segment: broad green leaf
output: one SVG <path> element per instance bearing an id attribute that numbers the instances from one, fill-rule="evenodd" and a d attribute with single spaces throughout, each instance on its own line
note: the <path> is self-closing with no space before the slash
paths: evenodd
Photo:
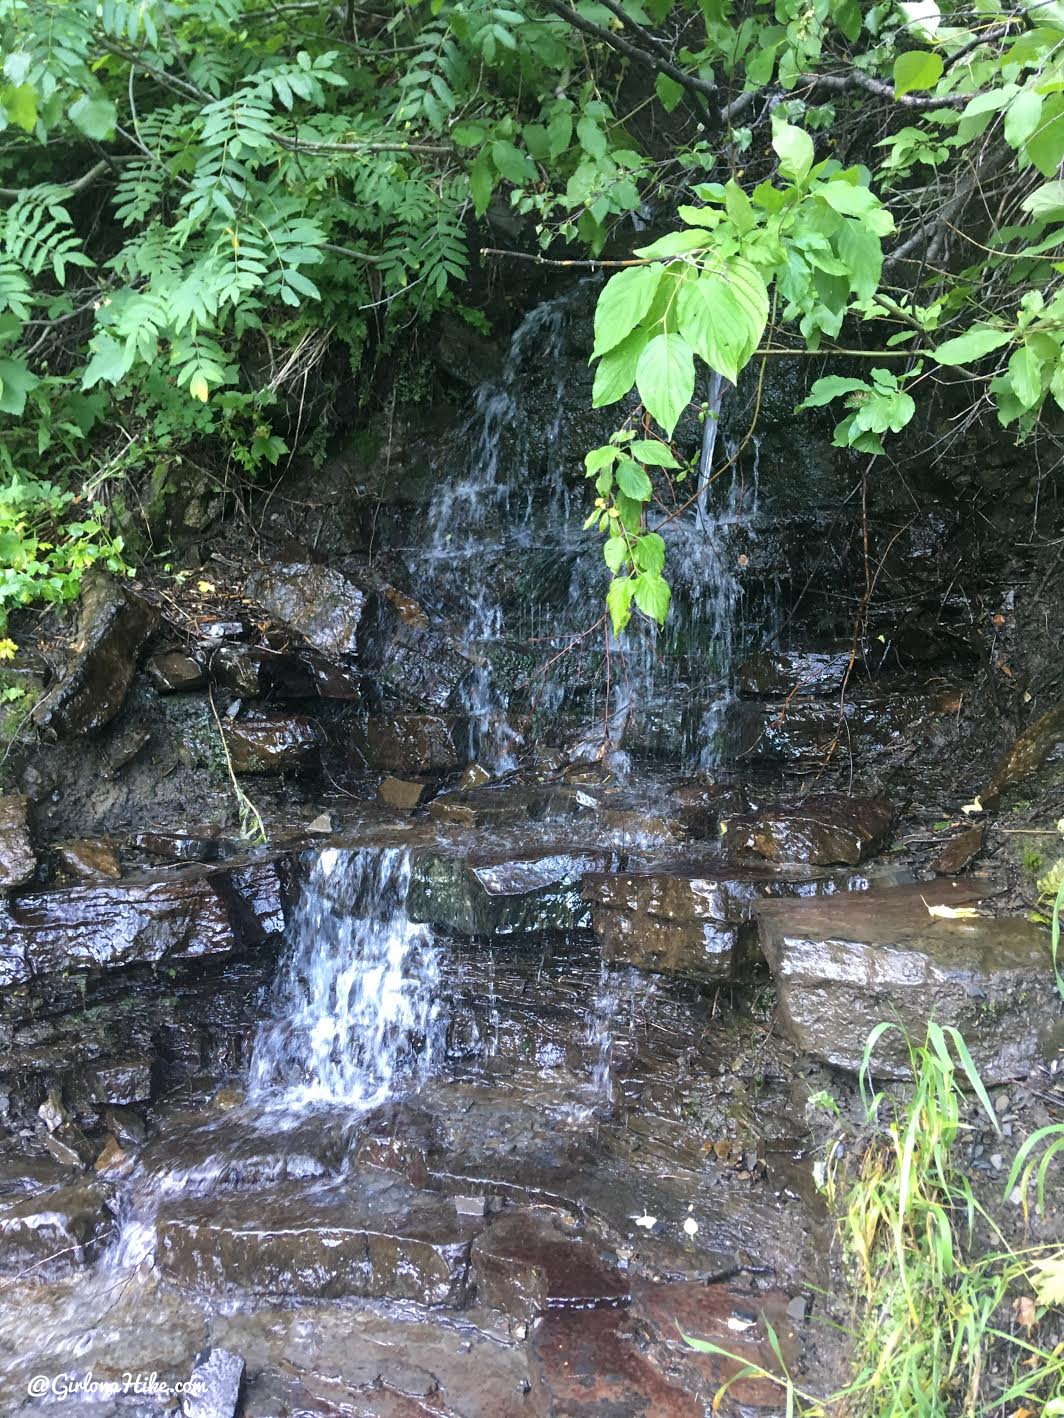
<path id="1" fill-rule="evenodd" d="M 725 203 L 727 214 L 741 237 L 746 234 L 757 224 L 751 203 L 745 192 L 734 181 L 730 180 L 725 187 Z"/>
<path id="2" fill-rule="evenodd" d="M 680 330 L 693 349 L 717 372 L 734 383 L 760 341 L 768 318 L 768 297 L 764 282 L 755 268 L 737 258 L 719 272 L 707 272 L 696 281 L 688 281 L 681 286 L 677 302 Z"/>
<path id="3" fill-rule="evenodd" d="M 1038 128 L 1043 106 L 1043 95 L 1032 88 L 1024 88 L 1013 101 L 1006 112 L 1003 126 L 1005 139 L 1011 147 L 1019 149 Z"/>
<path id="4" fill-rule="evenodd" d="M 619 635 L 628 624 L 631 614 L 631 604 L 634 588 L 633 577 L 617 577 L 611 583 L 607 592 L 606 601 L 614 634 Z"/>
<path id="5" fill-rule="evenodd" d="M 598 123 L 585 115 L 577 121 L 576 130 L 578 141 L 585 152 L 594 159 L 599 159 L 605 156 L 608 146 L 606 135 Z"/>
<path id="6" fill-rule="evenodd" d="M 622 535 L 608 537 L 603 546 L 603 557 L 608 568 L 615 574 L 621 570 L 628 558 L 628 547 L 626 538 Z"/>
<path id="7" fill-rule="evenodd" d="M 662 269 L 661 265 L 653 264 L 646 266 L 637 266 L 620 271 L 611 278 L 601 292 L 596 306 L 594 322 L 595 342 L 592 358 L 605 354 L 628 336 L 648 312 L 659 285 Z"/>
<path id="8" fill-rule="evenodd" d="M 10 121 L 27 132 L 33 132 L 37 121 L 37 94 L 32 85 L 21 83 L 17 85 L 6 85 L 0 92 L 0 99 Z"/>
<path id="9" fill-rule="evenodd" d="M 616 468 L 616 481 L 618 486 L 625 495 L 640 501 L 646 501 L 652 496 L 652 483 L 645 471 L 635 462 L 630 459 L 625 459 Z"/>
<path id="10" fill-rule="evenodd" d="M 605 355 L 601 359 L 596 369 L 591 406 L 598 408 L 614 403 L 629 393 L 635 382 L 638 362 L 647 344 L 649 336 L 645 330 L 636 329 Z"/>
<path id="11" fill-rule="evenodd" d="M 20 416 L 24 413 L 27 396 L 40 382 L 37 376 L 33 374 L 23 360 L 12 358 L 2 358 L 0 362 L 0 412 Z"/>
<path id="12" fill-rule="evenodd" d="M 1022 202 L 1022 208 L 1036 218 L 1044 220 L 1064 210 L 1064 182 L 1058 179 L 1044 184 L 1029 194 Z"/>
<path id="13" fill-rule="evenodd" d="M 550 156 L 553 160 L 558 157 L 568 149 L 571 143 L 573 132 L 573 123 L 571 115 L 565 111 L 555 115 L 550 121 L 547 127 L 547 131 L 550 148 Z"/>
<path id="14" fill-rule="evenodd" d="M 477 146 L 484 142 L 487 135 L 487 128 L 483 124 L 471 121 L 459 121 L 450 130 L 450 137 L 457 147 L 470 147 Z"/>
<path id="15" fill-rule="evenodd" d="M 680 464 L 669 446 L 661 442 L 653 440 L 637 440 L 629 445 L 629 451 L 633 457 L 646 465 L 668 468 L 678 468 Z"/>
<path id="16" fill-rule="evenodd" d="M 498 172 L 513 184 L 519 186 L 535 178 L 536 170 L 532 161 L 511 142 L 504 140 L 496 140 L 491 147 L 492 160 Z"/>
<path id="17" fill-rule="evenodd" d="M 843 180 L 837 180 L 818 185 L 814 190 L 816 194 L 829 204 L 835 211 L 847 216 L 858 217 L 879 209 L 881 205 L 878 198 L 866 187 L 854 185 Z"/>
<path id="18" fill-rule="evenodd" d="M 665 74 L 658 74 L 655 83 L 655 90 L 659 100 L 667 113 L 672 113 L 682 99 L 684 92 L 683 87 Z"/>
<path id="19" fill-rule="evenodd" d="M 484 214 L 490 202 L 497 180 L 496 172 L 486 150 L 482 150 L 469 171 L 469 185 L 474 205 L 474 213 L 478 218 Z"/>
<path id="20" fill-rule="evenodd" d="M 647 533 L 639 538 L 634 544 L 634 557 L 638 569 L 645 572 L 660 573 L 663 569 L 665 561 L 665 544 L 663 539 L 658 533 Z"/>
<path id="21" fill-rule="evenodd" d="M 640 397 L 650 414 L 670 438 L 680 417 L 693 398 L 695 374 L 693 354 L 690 347 L 679 334 L 667 332 L 654 337 L 640 356 L 636 372 L 636 382 Z"/>
<path id="22" fill-rule="evenodd" d="M 706 249 L 710 243 L 710 238 L 705 231 L 693 230 L 680 230 L 667 234 L 648 246 L 635 249 L 637 256 L 649 258 L 669 257 L 686 254 L 693 251 Z"/>
<path id="23" fill-rule="evenodd" d="M 663 625 L 668 613 L 671 597 L 671 591 L 668 584 L 658 572 L 643 571 L 634 579 L 634 598 L 639 609 L 646 615 Z"/>
<path id="24" fill-rule="evenodd" d="M 71 121 L 86 137 L 98 141 L 108 141 L 113 138 L 117 114 L 114 103 L 108 98 L 101 96 L 91 98 L 85 95 L 74 102 L 67 111 Z"/>
<path id="25" fill-rule="evenodd" d="M 855 378 L 848 378 L 840 376 L 826 376 L 815 381 L 807 397 L 796 408 L 796 412 L 811 408 L 820 407 L 843 395 L 860 391 L 867 392 L 869 387 L 865 381 Z"/>
<path id="26" fill-rule="evenodd" d="M 1025 408 L 1031 408 L 1038 404 L 1042 397 L 1042 378 L 1043 362 L 1030 346 L 1024 345 L 1013 353 L 1009 361 L 1008 372 L 1013 391 Z"/>
<path id="27" fill-rule="evenodd" d="M 584 461 L 587 477 L 592 475 L 605 467 L 611 466 L 620 455 L 620 449 L 611 445 L 604 445 L 591 450 L 585 456 Z"/>
<path id="28" fill-rule="evenodd" d="M 926 91 L 934 88 L 944 74 L 944 61 L 939 54 L 928 51 L 913 50 L 900 55 L 894 60 L 893 71 L 895 96 L 900 97 L 912 91 Z"/>
<path id="29" fill-rule="evenodd" d="M 812 138 L 804 130 L 773 117 L 772 145 L 780 160 L 780 172 L 800 184 L 808 174 L 814 162 L 815 152 Z"/>
<path id="30" fill-rule="evenodd" d="M 1007 344 L 1015 337 L 1015 332 L 998 329 L 987 326 L 974 326 L 964 334 L 948 340 L 930 354 L 941 365 L 960 365 L 970 363 Z"/>

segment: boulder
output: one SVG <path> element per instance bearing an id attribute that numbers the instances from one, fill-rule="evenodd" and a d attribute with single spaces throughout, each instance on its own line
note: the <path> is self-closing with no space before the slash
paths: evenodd
<path id="1" fill-rule="evenodd" d="M 77 635 L 69 661 L 58 680 L 32 710 L 32 719 L 39 728 L 61 737 L 78 736 L 97 730 L 110 721 L 122 707 L 135 672 L 140 651 L 158 625 L 159 611 L 118 582 L 104 576 L 92 575 L 85 578 L 81 597 Z"/>
<path id="2" fill-rule="evenodd" d="M 1037 719 L 1019 736 L 995 768 L 989 784 L 980 796 L 985 807 L 993 808 L 1012 791 L 1036 776 L 1042 780 L 1049 770 L 1054 783 L 1059 783 L 1064 775 L 1064 702 L 1061 702 Z"/>
<path id="3" fill-rule="evenodd" d="M 358 651 L 359 630 L 366 607 L 366 592 L 339 571 L 323 565 L 304 563 L 271 563 L 249 578 L 248 592 L 270 615 L 300 634 L 313 646 L 330 656 L 355 656 Z"/>
<path id="4" fill-rule="evenodd" d="M 585 873 L 607 871 L 614 862 L 610 851 L 540 851 L 519 856 L 480 854 L 467 858 L 425 851 L 415 854 L 407 903 L 409 918 L 473 937 L 501 936 L 542 931 L 569 931 L 590 925 L 590 909 L 582 898 L 581 883 Z"/>
<path id="5" fill-rule="evenodd" d="M 9 888 L 21 885 L 30 880 L 36 871 L 37 860 L 30 841 L 28 825 L 29 797 L 16 794 L 0 796 L 0 888 Z"/>
<path id="6" fill-rule="evenodd" d="M 148 658 L 145 666 L 148 677 L 161 695 L 192 691 L 206 685 L 206 675 L 203 662 L 180 650 L 167 650 L 158 652 Z"/>
<path id="7" fill-rule="evenodd" d="M 459 1218 L 451 1200 L 433 1193 L 418 1192 L 396 1174 L 369 1170 L 349 1175 L 338 1188 L 308 1193 L 305 1186 L 198 1198 L 185 1197 L 163 1204 L 156 1220 L 157 1264 L 168 1278 L 199 1291 L 333 1299 L 358 1296 L 454 1306 L 463 1300 L 469 1249 L 478 1224 L 470 1218 Z"/>
<path id="8" fill-rule="evenodd" d="M 464 721 L 453 716 L 412 713 L 372 714 L 355 726 L 353 743 L 356 751 L 369 767 L 399 774 L 443 774 L 457 769 L 465 755 L 457 745 L 466 730 Z"/>
<path id="9" fill-rule="evenodd" d="M 871 853 L 886 847 L 895 816 L 892 806 L 883 800 L 846 797 L 840 794 L 819 794 L 789 803 L 782 803 L 750 813 L 723 818 L 724 843 L 729 855 L 740 857 L 756 856 L 771 862 L 816 865 L 844 864 L 856 865 Z"/>
<path id="10" fill-rule="evenodd" d="M 932 915 L 929 907 L 968 908 L 980 898 L 981 886 L 961 887 L 943 881 L 805 901 L 763 903 L 757 910 L 761 946 L 777 989 L 780 1028 L 800 1049 L 825 1063 L 858 1071 L 869 1032 L 882 1020 L 901 1024 L 914 1043 L 922 1043 L 929 1019 L 961 1031 L 986 1084 L 1022 1077 L 1064 1045 L 1064 1025 L 1053 980 L 1048 931 L 1026 919 Z M 877 1046 L 874 1065 L 880 1075 L 902 1077 L 908 1074 L 908 1055 L 901 1034 L 890 1029 Z"/>
<path id="11" fill-rule="evenodd" d="M 102 1194 L 91 1186 L 76 1185 L 0 1202 L 0 1271 L 8 1275 L 27 1273 L 38 1279 L 51 1279 L 84 1266 L 94 1259 L 103 1241 L 113 1229 L 114 1223 Z"/>
<path id="12" fill-rule="evenodd" d="M 318 735 L 314 721 L 303 715 L 290 714 L 251 717 L 223 722 L 223 732 L 234 772 L 239 775 L 297 773 L 315 771 L 320 767 L 320 752 Z"/>
<path id="13" fill-rule="evenodd" d="M 9 901 L 0 913 L 0 987 L 23 983 L 35 978 L 88 969 L 109 969 L 121 966 L 229 953 L 260 942 L 283 929 L 278 877 L 272 864 L 265 863 L 226 871 L 191 870 L 126 880 L 121 883 L 77 886 L 23 895 Z"/>
<path id="14" fill-rule="evenodd" d="M 114 842 L 105 838 L 77 839 L 56 846 L 56 857 L 61 870 L 66 876 L 82 880 L 105 879 L 118 880 L 122 874 L 122 867 Z"/>
<path id="15" fill-rule="evenodd" d="M 985 826 L 977 824 L 958 833 L 947 841 L 929 864 L 932 870 L 941 875 L 953 876 L 965 870 L 982 850 L 985 842 Z"/>

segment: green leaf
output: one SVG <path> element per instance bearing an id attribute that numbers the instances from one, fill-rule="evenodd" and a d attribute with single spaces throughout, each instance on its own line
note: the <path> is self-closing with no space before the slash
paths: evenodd
<path id="1" fill-rule="evenodd" d="M 639 609 L 662 626 L 667 616 L 671 599 L 670 587 L 660 574 L 647 571 L 639 574 L 634 580 L 634 598 Z"/>
<path id="2" fill-rule="evenodd" d="M 658 533 L 647 533 L 639 538 L 634 544 L 634 557 L 637 567 L 641 571 L 661 574 L 665 561 L 665 544 L 663 539 Z"/>
<path id="3" fill-rule="evenodd" d="M 710 367 L 734 383 L 756 348 L 767 322 L 768 296 L 763 280 L 754 267 L 736 258 L 719 272 L 707 272 L 695 281 L 687 281 L 681 286 L 677 301 L 680 331 L 691 346 Z"/>
<path id="4" fill-rule="evenodd" d="M 473 198 L 475 215 L 479 218 L 484 214 L 490 202 L 497 179 L 493 165 L 486 150 L 482 150 L 469 171 L 469 182 L 470 192 Z"/>
<path id="5" fill-rule="evenodd" d="M 114 103 L 103 95 L 92 98 L 84 96 L 73 103 L 67 112 L 71 121 L 86 137 L 98 141 L 110 141 L 114 135 L 117 114 Z"/>
<path id="6" fill-rule="evenodd" d="M 585 115 L 578 120 L 576 126 L 577 137 L 581 147 L 588 155 L 596 160 L 605 156 L 608 146 L 606 135 L 598 123 Z"/>
<path id="7" fill-rule="evenodd" d="M 635 329 L 601 359 L 596 369 L 591 406 L 598 408 L 613 403 L 627 395 L 635 383 L 638 362 L 647 344 L 649 336 L 645 330 Z"/>
<path id="8" fill-rule="evenodd" d="M 953 366 L 970 363 L 1007 344 L 1015 337 L 1015 331 L 997 329 L 987 326 L 974 326 L 964 334 L 946 341 L 930 354 L 938 364 Z"/>
<path id="9" fill-rule="evenodd" d="M 610 445 L 604 445 L 591 450 L 586 453 L 584 460 L 586 475 L 590 476 L 605 467 L 611 466 L 620 455 L 620 449 Z"/>
<path id="10" fill-rule="evenodd" d="M 1013 391 L 1025 408 L 1034 408 L 1042 399 L 1042 377 L 1043 361 L 1030 346 L 1024 345 L 1013 353 L 1009 361 L 1008 371 Z"/>
<path id="11" fill-rule="evenodd" d="M 631 604 L 634 588 L 633 578 L 629 577 L 620 577 L 613 580 L 608 589 L 606 598 L 607 608 L 610 615 L 614 634 L 619 635 L 628 624 L 631 614 Z"/>
<path id="12" fill-rule="evenodd" d="M 1029 194 L 1022 202 L 1022 209 L 1036 218 L 1046 220 L 1064 210 L 1064 182 L 1058 179 L 1044 184 Z"/>
<path id="13" fill-rule="evenodd" d="M 652 483 L 645 471 L 636 463 L 630 459 L 625 459 L 616 468 L 616 481 L 618 486 L 625 495 L 640 501 L 648 501 L 652 494 Z"/>
<path id="14" fill-rule="evenodd" d="M 861 379 L 838 376 L 826 376 L 815 381 L 808 396 L 796 408 L 796 412 L 812 408 L 824 406 L 836 398 L 846 394 L 861 391 L 867 392 L 869 386 Z"/>
<path id="15" fill-rule="evenodd" d="M 620 571 L 628 559 L 628 549 L 626 539 L 621 535 L 609 537 L 603 544 L 603 557 L 608 568 L 615 574 Z"/>
<path id="16" fill-rule="evenodd" d="M 560 112 L 553 117 L 547 127 L 547 131 L 550 148 L 550 156 L 553 160 L 558 157 L 568 149 L 571 143 L 573 131 L 573 124 L 571 116 L 568 112 Z"/>
<path id="17" fill-rule="evenodd" d="M 17 85 L 5 85 L 0 92 L 0 99 L 10 121 L 27 132 L 33 132 L 37 121 L 37 94 L 32 85 L 21 83 Z"/>
<path id="18" fill-rule="evenodd" d="M 535 178 L 537 170 L 531 160 L 512 143 L 504 140 L 496 140 L 491 146 L 492 160 L 497 171 L 513 184 L 518 186 Z"/>
<path id="19" fill-rule="evenodd" d="M 799 183 L 805 180 L 814 162 L 815 152 L 812 137 L 802 129 L 778 119 L 773 115 L 772 145 L 780 160 L 780 170 L 784 175 Z"/>
<path id="20" fill-rule="evenodd" d="M 594 322 L 595 341 L 592 359 L 605 354 L 627 337 L 648 312 L 658 288 L 663 267 L 655 265 L 630 267 L 615 274 L 602 290 L 596 306 Z"/>
<path id="21" fill-rule="evenodd" d="M 636 255 L 649 258 L 670 257 L 687 254 L 693 251 L 706 249 L 710 242 L 710 238 L 705 231 L 693 230 L 679 230 L 665 235 L 648 246 L 636 249 Z"/>
<path id="22" fill-rule="evenodd" d="M 633 457 L 637 459 L 645 465 L 669 468 L 678 468 L 680 464 L 667 444 L 653 440 L 636 440 L 629 446 L 629 450 Z"/>
<path id="23" fill-rule="evenodd" d="M 1039 125 L 1044 101 L 1043 96 L 1033 88 L 1023 88 L 1006 111 L 1003 128 L 1006 142 L 1015 149 L 1020 148 L 1035 131 Z"/>
<path id="24" fill-rule="evenodd" d="M 461 121 L 454 124 L 450 131 L 450 137 L 457 147 L 470 147 L 477 146 L 483 143 L 487 135 L 487 130 L 484 124 L 471 121 Z"/>
<path id="25" fill-rule="evenodd" d="M 695 374 L 693 354 L 690 347 L 679 334 L 666 332 L 654 337 L 640 356 L 636 371 L 636 383 L 642 401 L 652 416 L 670 438 L 680 417 L 693 398 Z"/>
<path id="26" fill-rule="evenodd" d="M 658 74 L 655 83 L 655 91 L 662 105 L 668 113 L 672 113 L 683 97 L 684 91 L 683 87 L 665 74 Z"/>
<path id="27" fill-rule="evenodd" d="M 20 416 L 24 413 L 27 396 L 40 382 L 37 376 L 33 374 L 23 360 L 3 357 L 0 361 L 0 412 Z"/>
<path id="28" fill-rule="evenodd" d="M 944 61 L 939 54 L 928 51 L 913 50 L 898 56 L 894 62 L 893 71 L 895 96 L 900 97 L 910 92 L 931 90 L 939 81 L 944 74 Z"/>

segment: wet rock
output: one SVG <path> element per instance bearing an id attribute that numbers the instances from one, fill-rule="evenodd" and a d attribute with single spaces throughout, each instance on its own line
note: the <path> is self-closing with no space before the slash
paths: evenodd
<path id="1" fill-rule="evenodd" d="M 253 698 L 269 694 L 275 697 L 312 698 L 358 701 L 362 697 L 363 685 L 362 678 L 337 661 L 306 647 L 285 650 L 237 645 L 223 645 L 210 658 L 210 673 L 215 682 L 244 698 Z"/>
<path id="2" fill-rule="evenodd" d="M 493 775 L 488 769 L 477 763 L 471 763 L 464 769 L 457 786 L 460 791 L 466 791 L 483 786 L 491 781 Z"/>
<path id="3" fill-rule="evenodd" d="M 168 694 L 186 692 L 201 688 L 206 684 L 206 674 L 202 662 L 187 653 L 177 650 L 159 651 L 149 657 L 145 666 L 147 675 L 160 694 Z"/>
<path id="4" fill-rule="evenodd" d="M 40 1192 L 57 1187 L 69 1180 L 66 1170 L 51 1157 L 14 1155 L 0 1158 L 0 1199 Z"/>
<path id="5" fill-rule="evenodd" d="M 117 880 L 122 876 L 122 866 L 113 842 L 106 838 L 78 839 L 56 847 L 56 855 L 59 866 L 65 875 L 82 880 L 104 879 Z"/>
<path id="6" fill-rule="evenodd" d="M 428 806 L 429 816 L 437 822 L 458 826 L 491 827 L 531 820 L 570 820 L 580 811 L 575 794 L 580 791 L 569 787 L 541 785 L 506 785 L 440 793 Z"/>
<path id="7" fill-rule="evenodd" d="M 355 656 L 358 649 L 358 634 L 366 606 L 366 595 L 362 589 L 339 571 L 325 566 L 306 563 L 273 563 L 251 576 L 248 583 L 249 594 L 279 621 L 301 634 L 313 646 L 329 655 Z"/>
<path id="8" fill-rule="evenodd" d="M 936 882 L 821 900 L 764 904 L 757 909 L 761 944 L 778 992 L 780 1029 L 802 1050 L 827 1063 L 856 1072 L 870 1031 L 882 1020 L 900 1023 L 916 1044 L 923 1041 L 928 1020 L 959 1029 L 988 1085 L 1024 1076 L 1064 1043 L 1064 1028 L 1051 972 L 1048 932 L 1026 919 L 932 917 L 928 905 L 963 907 L 979 899 L 981 890 Z M 882 1075 L 900 1077 L 908 1073 L 908 1055 L 898 1031 L 888 1031 L 876 1051 L 875 1068 Z"/>
<path id="9" fill-rule="evenodd" d="M 968 828 L 951 838 L 929 864 L 932 870 L 941 875 L 954 876 L 967 868 L 983 849 L 985 838 L 985 826 L 979 825 Z"/>
<path id="10" fill-rule="evenodd" d="M 516 1208 L 492 1223 L 472 1244 L 470 1273 L 479 1303 L 516 1319 L 531 1321 L 554 1307 L 586 1308 L 607 1304 L 618 1306 L 627 1299 L 627 1287 L 620 1274 L 602 1261 L 594 1247 L 565 1232 L 557 1218 L 542 1212 Z"/>
<path id="11" fill-rule="evenodd" d="M 302 715 L 274 715 L 224 722 L 223 731 L 234 771 L 237 775 L 296 773 L 314 771 L 320 766 L 320 752 L 317 730 L 312 720 Z"/>
<path id="12" fill-rule="evenodd" d="M 723 819 L 725 846 L 730 855 L 760 857 L 775 863 L 801 863 L 813 865 L 846 864 L 855 865 L 887 844 L 895 815 L 889 803 L 876 799 L 848 798 L 840 794 L 810 795 L 799 802 L 763 808 L 754 814 L 733 816 Z"/>
<path id="13" fill-rule="evenodd" d="M 705 1418 L 706 1402 L 682 1386 L 664 1366 L 671 1356 L 649 1352 L 640 1326 L 623 1311 L 607 1309 L 552 1311 L 542 1320 L 532 1339 L 533 1367 L 533 1398 L 551 1418 L 654 1418 Z"/>
<path id="14" fill-rule="evenodd" d="M 133 834 L 125 840 L 129 848 L 166 862 L 206 862 L 216 860 L 222 851 L 218 831 L 207 830 L 201 833 L 171 832 L 156 829 Z"/>
<path id="15" fill-rule="evenodd" d="M 113 1219 L 101 1194 L 90 1186 L 70 1186 L 26 1197 L 0 1202 L 0 1269 L 6 1274 L 30 1273 L 36 1278 L 51 1279 L 86 1265 L 94 1259 L 103 1241 L 113 1229 Z"/>
<path id="16" fill-rule="evenodd" d="M 370 715 L 356 727 L 353 741 L 355 750 L 369 767 L 399 774 L 441 774 L 459 768 L 462 755 L 456 743 L 464 733 L 464 722 L 451 716 L 407 713 Z"/>
<path id="17" fill-rule="evenodd" d="M 488 937 L 544 931 L 568 931 L 589 926 L 590 912 L 582 897 L 581 882 L 586 873 L 608 870 L 614 859 L 608 849 L 596 852 L 541 852 L 518 856 L 477 855 L 468 859 L 421 851 L 415 855 L 407 904 L 410 918 L 470 936 Z"/>
<path id="18" fill-rule="evenodd" d="M 307 833 L 315 835 L 330 835 L 334 830 L 334 825 L 332 815 L 326 812 L 318 815 L 307 826 Z"/>
<path id="19" fill-rule="evenodd" d="M 231 952 L 261 942 L 282 927 L 278 879 L 273 864 L 224 871 L 190 870 L 108 884 L 78 886 L 24 895 L 8 902 L 0 913 L 0 986 L 24 983 L 36 977 L 57 975 L 88 968 L 106 969 L 142 962 L 185 959 Z"/>
<path id="20" fill-rule="evenodd" d="M 214 1292 L 312 1297 L 324 1299 L 360 1296 L 453 1306 L 462 1301 L 470 1245 L 477 1225 L 470 1218 L 459 1218 L 452 1203 L 434 1194 L 418 1192 L 392 1173 L 367 1171 L 351 1175 L 333 1190 L 307 1194 L 305 1189 L 181 1199 L 164 1204 L 157 1219 L 158 1263 L 165 1274 L 180 1284 Z"/>
<path id="21" fill-rule="evenodd" d="M 795 698 L 784 706 L 777 700 L 742 700 L 733 707 L 727 722 L 729 746 L 744 764 L 825 763 L 831 753 L 836 763 L 911 749 L 948 716 L 955 715 L 960 701 L 956 690 L 938 692 L 914 691 L 880 695 L 866 700 L 849 698 L 841 712 L 837 697 L 824 699 Z"/>
<path id="22" fill-rule="evenodd" d="M 106 1104 L 123 1105 L 150 1100 L 152 1093 L 152 1077 L 153 1059 L 147 1056 L 94 1065 L 91 1074 L 91 1088 L 96 1101 Z"/>
<path id="23" fill-rule="evenodd" d="M 29 798 L 18 794 L 0 796 L 0 889 L 18 886 L 30 880 L 36 871 L 37 861 L 29 838 L 28 821 Z"/>
<path id="24" fill-rule="evenodd" d="M 737 672 L 737 687 L 740 694 L 755 697 L 785 697 L 795 692 L 807 694 L 829 694 L 840 688 L 850 662 L 849 648 L 834 650 L 810 651 L 782 650 L 767 650 L 759 652 L 743 663 Z"/>
<path id="25" fill-rule="evenodd" d="M 172 1189 L 175 1184 L 192 1191 L 258 1190 L 290 1181 L 334 1178 L 342 1169 L 350 1144 L 350 1123 L 346 1118 L 312 1114 L 289 1128 L 271 1131 L 236 1112 L 246 1101 L 242 1090 L 224 1089 L 213 1095 L 213 1109 L 226 1115 L 220 1139 L 216 1116 L 179 1130 L 163 1132 L 143 1150 L 140 1161 L 144 1175 L 154 1182 L 165 1182 Z"/>
<path id="26" fill-rule="evenodd" d="M 35 707 L 31 715 L 36 726 L 62 737 L 81 735 L 99 729 L 116 715 L 124 702 L 135 671 L 139 653 L 159 622 L 156 609 L 112 579 L 91 574 L 84 581 L 80 605 L 77 636 L 71 657 L 60 678 Z"/>
<path id="27" fill-rule="evenodd" d="M 1057 782 L 1064 771 L 1064 701 L 1041 716 L 1022 733 L 996 767 L 989 784 L 981 795 L 981 800 L 986 807 L 996 807 L 1000 801 L 1036 775 L 1041 779 L 1048 774 Z"/>
<path id="28" fill-rule="evenodd" d="M 472 672 L 472 663 L 454 641 L 446 635 L 427 626 L 397 607 L 393 599 L 385 594 L 376 598 L 372 624 L 367 627 L 366 644 L 367 648 L 366 663 L 376 681 L 398 699 L 423 709 L 439 712 L 460 707 L 462 687 Z"/>
<path id="29" fill-rule="evenodd" d="M 92 1164 L 97 1174 L 110 1174 L 114 1176 L 126 1176 L 133 1168 L 133 1159 L 123 1148 L 114 1136 L 109 1136 Z"/>
<path id="30" fill-rule="evenodd" d="M 106 762 L 105 777 L 113 777 L 133 761 L 150 740 L 151 736 L 150 731 L 136 724 L 129 724 L 112 736 L 106 748 Z"/>
<path id="31" fill-rule="evenodd" d="M 96 1148 L 79 1128 L 74 1123 L 66 1122 L 57 1127 L 43 1138 L 44 1146 L 56 1161 L 64 1167 L 81 1170 L 91 1165 L 96 1157 Z"/>
<path id="32" fill-rule="evenodd" d="M 113 1107 L 106 1110 L 103 1115 L 104 1126 L 108 1128 L 119 1142 L 128 1146 L 139 1146 L 143 1144 L 147 1135 L 146 1125 L 142 1117 L 134 1110 L 124 1107 Z"/>
<path id="33" fill-rule="evenodd" d="M 212 1349 L 192 1370 L 183 1409 L 185 1418 L 235 1418 L 240 1402 L 245 1370 L 245 1361 L 240 1355 L 221 1349 Z"/>
<path id="34" fill-rule="evenodd" d="M 670 796 L 670 815 L 678 821 L 684 836 L 695 838 L 716 838 L 719 834 L 719 823 L 722 818 L 752 812 L 754 805 L 748 792 L 742 785 L 693 782 L 678 786 Z"/>
<path id="35" fill-rule="evenodd" d="M 802 871 L 761 866 L 734 866 L 714 860 L 701 864 L 680 865 L 667 869 L 585 875 L 584 898 L 593 904 L 593 925 L 605 961 L 713 982 L 739 976 L 761 961 L 755 930 L 749 925 L 758 902 L 775 897 L 805 897 L 863 890 L 870 884 L 866 876 L 845 872 L 810 869 Z"/>
<path id="36" fill-rule="evenodd" d="M 384 778 L 378 788 L 378 798 L 387 805 L 405 811 L 411 811 L 420 804 L 427 790 L 427 784 L 422 782 L 406 781 L 390 775 Z"/>
<path id="37" fill-rule="evenodd" d="M 795 1373 L 801 1351 L 795 1331 L 796 1320 L 786 1294 L 776 1290 L 752 1291 L 731 1280 L 712 1284 L 656 1283 L 637 1279 L 632 1286 L 632 1313 L 667 1350 L 673 1363 L 681 1370 L 697 1371 L 708 1406 L 724 1384 L 737 1411 L 750 1416 L 757 1413 L 779 1414 L 783 1389 L 770 1379 L 751 1375 L 737 1377 L 747 1365 L 755 1365 L 770 1374 L 784 1373 L 769 1336 L 768 1325 L 774 1330 L 786 1372 Z M 734 1357 L 698 1353 L 685 1344 L 682 1335 L 716 1344 Z M 688 1385 L 697 1393 L 698 1384 Z"/>

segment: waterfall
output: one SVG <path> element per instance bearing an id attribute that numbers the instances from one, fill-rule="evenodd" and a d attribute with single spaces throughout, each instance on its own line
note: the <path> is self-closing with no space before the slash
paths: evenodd
<path id="1" fill-rule="evenodd" d="M 247 1094 L 251 1103 L 291 1109 L 322 1103 L 372 1108 L 399 1086 L 413 1086 L 430 1072 L 442 1049 L 443 1025 L 439 1003 L 440 956 L 428 928 L 411 923 L 405 909 L 410 873 L 409 853 L 399 850 L 328 850 L 318 855 L 291 926 L 292 948 L 276 988 L 274 1017 L 261 1026 L 254 1047 Z"/>

